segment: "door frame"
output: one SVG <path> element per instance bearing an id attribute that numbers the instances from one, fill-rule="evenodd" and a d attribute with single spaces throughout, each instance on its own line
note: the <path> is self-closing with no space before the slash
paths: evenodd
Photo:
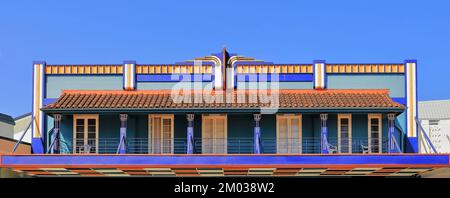
<path id="1" fill-rule="evenodd" d="M 368 114 L 368 150 L 369 153 L 372 153 L 371 143 L 370 138 L 371 140 L 371 119 L 378 119 L 379 123 L 379 127 L 378 129 L 379 135 L 378 133 L 379 144 L 378 142 L 379 148 L 379 152 L 377 153 L 382 153 L 383 150 L 382 145 L 382 114 Z"/>
<path id="2" fill-rule="evenodd" d="M 174 152 L 174 114 L 148 114 L 148 121 L 147 119 L 148 127 L 148 140 L 149 142 L 148 147 L 148 151 L 152 151 L 151 153 L 149 152 L 147 153 L 152 154 L 166 154 L 162 152 L 163 150 L 162 146 L 163 146 L 162 130 L 163 124 L 163 122 L 162 124 L 164 118 L 168 118 L 171 119 L 171 153 L 169 154 L 173 154 Z M 160 117 L 161 119 L 161 131 L 159 132 L 161 136 L 160 141 L 160 149 L 161 153 L 154 153 L 152 146 L 153 146 L 153 136 L 152 131 L 153 133 L 152 127 L 153 127 L 152 123 L 152 119 L 155 117 Z"/>
<path id="3" fill-rule="evenodd" d="M 343 118 L 347 118 L 349 122 L 348 123 L 348 153 L 352 153 L 352 114 L 338 114 L 338 153 L 342 153 L 341 148 L 341 119 Z"/>
<path id="4" fill-rule="evenodd" d="M 215 134 L 216 129 L 215 128 L 215 120 L 219 118 L 222 119 L 224 119 L 224 142 L 225 140 L 224 149 L 224 153 L 222 154 L 227 154 L 228 152 L 228 129 L 227 125 L 228 121 L 228 115 L 226 114 L 202 114 L 202 155 L 204 152 L 204 146 L 205 128 L 205 119 L 210 118 L 214 119 L 213 120 L 213 130 L 212 134 L 213 138 L 213 142 L 216 137 Z M 213 147 L 213 149 L 213 155 L 215 152 Z"/>
<path id="5" fill-rule="evenodd" d="M 280 129 L 279 120 L 282 119 L 289 118 L 287 119 L 288 123 L 288 129 L 287 127 L 288 133 L 288 143 L 289 145 L 291 141 L 289 140 L 292 138 L 291 131 L 291 119 L 294 118 L 299 119 L 299 134 L 300 152 L 297 154 L 301 154 L 303 153 L 302 130 L 303 126 L 302 119 L 302 114 L 276 114 L 276 145 L 277 150 L 276 153 L 279 154 L 287 154 L 285 153 L 279 153 L 280 148 L 279 141 L 279 137 Z M 290 149 L 288 149 L 288 154 L 290 153 Z"/>
<path id="6" fill-rule="evenodd" d="M 83 119 L 84 121 L 84 143 L 86 143 L 88 138 L 88 129 L 87 131 L 88 125 L 87 120 L 90 119 L 95 119 L 96 121 L 96 149 L 95 153 L 98 154 L 99 148 L 99 115 L 97 114 L 73 114 L 73 137 L 72 135 L 73 144 L 72 142 L 73 149 L 72 153 L 77 154 L 76 149 L 76 120 L 79 119 Z"/>

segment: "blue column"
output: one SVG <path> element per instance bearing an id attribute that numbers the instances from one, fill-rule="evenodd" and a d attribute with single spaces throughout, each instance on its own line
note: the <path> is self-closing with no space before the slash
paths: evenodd
<path id="1" fill-rule="evenodd" d="M 193 124 L 194 118 L 194 114 L 187 114 L 188 125 L 187 130 L 187 154 L 193 154 L 194 152 L 194 144 L 193 146 L 194 138 L 194 131 L 193 127 L 194 123 Z"/>
<path id="2" fill-rule="evenodd" d="M 260 126 L 261 114 L 254 114 L 255 127 L 254 128 L 254 154 L 259 154 L 261 153 L 260 138 Z"/>
<path id="3" fill-rule="evenodd" d="M 320 114 L 321 124 L 321 153 L 323 154 L 327 154 L 329 153 L 328 138 L 328 131 L 327 127 L 326 122 L 328 118 L 328 114 Z"/>
<path id="4" fill-rule="evenodd" d="M 395 114 L 388 114 L 388 133 L 388 152 L 391 153 L 392 153 L 396 152 L 395 147 L 394 140 L 395 120 Z"/>
<path id="5" fill-rule="evenodd" d="M 120 146 L 119 150 L 119 154 L 126 154 L 126 145 L 127 121 L 128 115 L 126 114 L 120 114 L 121 127 L 120 128 L 120 143 L 119 141 Z"/>
<path id="6" fill-rule="evenodd" d="M 51 153 L 58 154 L 60 153 L 60 128 L 61 114 L 55 114 L 54 117 L 54 127 L 53 132 L 51 136 L 51 141 L 54 141 L 54 143 L 51 142 L 53 145 L 51 152 Z"/>

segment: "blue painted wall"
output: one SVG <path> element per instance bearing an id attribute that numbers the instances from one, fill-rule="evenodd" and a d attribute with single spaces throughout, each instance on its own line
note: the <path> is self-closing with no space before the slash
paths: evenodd
<path id="1" fill-rule="evenodd" d="M 213 87 L 213 83 L 211 82 L 137 82 L 137 89 L 140 90 L 170 90 L 174 88 L 180 89 L 184 88 L 191 89 L 195 88 L 196 89 L 212 89 Z"/>
<path id="2" fill-rule="evenodd" d="M 60 126 L 61 124 L 61 139 L 60 143 L 61 147 L 61 153 L 72 153 L 73 141 L 73 116 L 71 115 L 63 115 L 61 121 Z"/>
<path id="3" fill-rule="evenodd" d="M 228 120 L 227 124 L 228 132 L 228 153 L 236 154 L 249 153 L 253 153 L 253 147 L 254 127 L 255 123 L 252 114 L 238 114 L 236 115 L 228 115 Z"/>
<path id="4" fill-rule="evenodd" d="M 122 75 L 82 75 L 84 76 L 78 75 L 46 75 L 46 89 L 45 98 L 56 98 L 60 95 L 62 90 L 123 90 L 123 84 Z"/>
<path id="5" fill-rule="evenodd" d="M 275 89 L 277 85 L 270 82 L 237 82 L 237 89 Z M 278 88 L 281 89 L 313 89 L 313 82 L 278 82 Z"/>

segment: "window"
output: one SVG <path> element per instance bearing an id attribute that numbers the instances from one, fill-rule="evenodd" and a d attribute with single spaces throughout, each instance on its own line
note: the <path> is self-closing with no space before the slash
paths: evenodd
<path id="1" fill-rule="evenodd" d="M 281 154 L 292 153 L 302 153 L 302 143 L 301 145 L 302 137 L 301 139 L 302 133 L 302 119 L 301 115 L 291 114 L 287 114 L 283 115 L 277 115 L 277 153 Z"/>
<path id="2" fill-rule="evenodd" d="M 368 117 L 368 141 L 369 153 L 381 153 L 382 151 L 381 131 L 382 127 L 382 122 L 381 118 L 382 118 L 381 114 L 369 114 Z"/>
<path id="3" fill-rule="evenodd" d="M 351 114 L 338 114 L 338 152 L 341 153 L 351 153 L 352 151 L 352 127 Z"/>
<path id="4" fill-rule="evenodd" d="M 157 115 L 149 115 L 149 153 L 152 154 L 171 154 L 174 152 L 173 139 L 174 127 L 173 123 L 174 116 L 170 114 Z"/>
<path id="5" fill-rule="evenodd" d="M 74 119 L 73 146 L 73 153 L 98 153 L 98 115 L 74 115 Z"/>
<path id="6" fill-rule="evenodd" d="M 227 115 L 220 115 L 216 114 L 214 115 L 202 115 L 202 154 L 227 154 Z"/>

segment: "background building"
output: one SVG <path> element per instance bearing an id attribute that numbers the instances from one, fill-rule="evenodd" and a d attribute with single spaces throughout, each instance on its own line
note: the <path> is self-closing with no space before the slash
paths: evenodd
<path id="1" fill-rule="evenodd" d="M 14 138 L 15 140 L 19 140 L 22 136 L 26 129 L 27 131 L 22 140 L 22 142 L 31 143 L 31 135 L 32 137 L 31 131 L 31 127 L 28 127 L 30 123 L 31 121 L 31 113 L 28 113 L 15 118 L 14 119 L 15 123 L 14 130 Z"/>
<path id="2" fill-rule="evenodd" d="M 425 101 L 419 102 L 419 117 L 423 128 L 425 132 L 428 136 L 438 153 L 450 153 L 450 100 L 438 100 L 434 101 Z M 419 140 L 419 149 L 421 153 L 432 153 L 434 152 L 430 145 L 422 133 L 420 133 Z"/>
<path id="3" fill-rule="evenodd" d="M 14 127 L 15 125 L 14 119 L 10 116 L 5 114 L 0 113 L 0 136 L 3 137 L 9 138 L 13 138 Z"/>

